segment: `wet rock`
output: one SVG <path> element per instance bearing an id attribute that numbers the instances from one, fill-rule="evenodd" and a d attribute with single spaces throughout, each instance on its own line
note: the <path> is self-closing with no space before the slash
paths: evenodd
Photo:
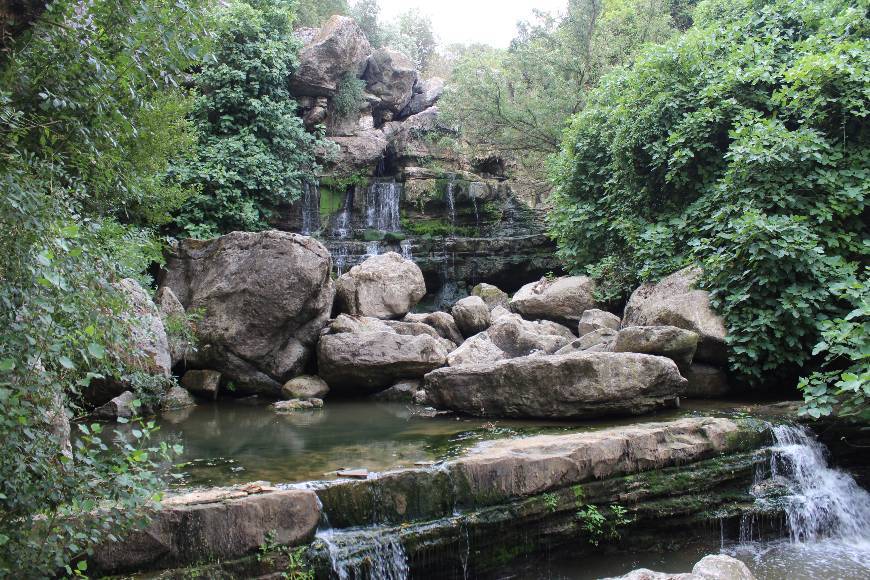
<path id="1" fill-rule="evenodd" d="M 131 532 L 117 542 L 108 541 L 95 549 L 89 560 L 89 570 L 107 575 L 151 569 L 167 568 L 195 563 L 235 559 L 256 553 L 267 541 L 267 535 L 277 546 L 297 546 L 308 542 L 313 538 L 320 516 L 319 502 L 312 490 L 278 490 L 259 488 L 263 492 L 250 494 L 239 490 L 212 490 L 165 499 L 162 508 L 155 511 L 149 524 L 144 530 Z"/>
<path id="2" fill-rule="evenodd" d="M 309 398 L 305 399 L 293 399 L 275 402 L 270 406 L 277 412 L 292 412 L 302 410 L 310 410 L 322 408 L 324 404 L 323 400 L 318 398 Z"/>
<path id="3" fill-rule="evenodd" d="M 458 301 L 454 304 L 451 313 L 459 329 L 464 336 L 468 337 L 484 331 L 489 327 L 491 322 L 489 309 L 485 302 L 478 296 L 469 296 Z"/>
<path id="4" fill-rule="evenodd" d="M 583 312 L 578 325 L 578 333 L 580 337 L 600 329 L 605 329 L 619 330 L 621 323 L 621 319 L 614 314 L 598 309 L 591 309 Z"/>
<path id="5" fill-rule="evenodd" d="M 425 282 L 420 268 L 413 262 L 394 252 L 390 252 L 371 257 L 341 276 L 337 283 L 336 304 L 341 311 L 350 314 L 368 316 L 385 319 L 404 317 L 410 310 L 426 293 Z"/>
<path id="6" fill-rule="evenodd" d="M 625 575 L 603 580 L 755 580 L 755 577 L 744 563 L 737 559 L 726 555 L 708 555 L 695 564 L 691 573 L 667 573 L 657 572 L 647 569 L 637 569 Z"/>
<path id="7" fill-rule="evenodd" d="M 449 340 L 457 345 L 461 345 L 464 339 L 452 315 L 441 311 L 424 314 L 409 313 L 403 320 L 407 322 L 413 322 L 422 323 L 431 326 L 443 338 Z"/>
<path id="8" fill-rule="evenodd" d="M 136 398 L 134 394 L 130 391 L 124 391 L 123 393 L 112 399 L 107 403 L 94 410 L 93 415 L 98 418 L 113 420 L 119 418 L 131 418 L 134 414 L 133 402 Z"/>
<path id="9" fill-rule="evenodd" d="M 334 14 L 315 35 L 310 31 L 302 36 L 305 44 L 299 55 L 299 64 L 291 80 L 291 89 L 295 95 L 330 96 L 334 94 L 341 77 L 348 73 L 358 76 L 362 74 L 367 58 L 372 50 L 365 34 L 353 19 Z"/>
<path id="10" fill-rule="evenodd" d="M 266 231 L 257 233 L 235 232 L 208 241 L 184 240 L 169 254 L 160 285 L 172 289 L 187 311 L 198 310 L 204 314 L 196 324 L 199 347 L 191 362 L 193 366 L 217 370 L 242 393 L 262 393 L 277 397 L 284 382 L 302 373 L 311 360 L 314 347 L 321 330 L 328 321 L 335 291 L 330 277 L 331 261 L 329 251 L 314 238 L 278 231 Z"/>
<path id="11" fill-rule="evenodd" d="M 480 283 L 473 287 L 471 293 L 472 296 L 479 296 L 487 305 L 491 310 L 499 306 L 507 308 L 510 298 L 508 294 L 492 284 Z"/>
<path id="12" fill-rule="evenodd" d="M 403 54 L 390 48 L 379 48 L 370 55 L 364 75 L 368 92 L 380 98 L 382 107 L 393 113 L 399 113 L 409 104 L 413 95 L 413 86 L 417 82 L 418 74 L 412 62 Z"/>
<path id="13" fill-rule="evenodd" d="M 436 407 L 479 416 L 529 418 L 583 418 L 618 415 L 638 415 L 674 405 L 686 382 L 680 375 L 676 364 L 668 358 L 634 353 L 580 353 L 554 356 L 528 356 L 498 361 L 493 363 L 458 366 L 434 370 L 425 376 L 425 388 L 429 401 Z"/>
<path id="14" fill-rule="evenodd" d="M 694 332 L 671 326 L 633 326 L 624 328 L 619 331 L 612 346 L 612 352 L 632 352 L 658 355 L 668 357 L 676 362 L 681 371 L 685 372 L 692 363 L 698 343 L 698 335 Z"/>
<path id="15" fill-rule="evenodd" d="M 329 385 L 319 377 L 306 375 L 293 378 L 282 386 L 282 395 L 288 399 L 323 399 L 329 392 Z"/>
<path id="16" fill-rule="evenodd" d="M 221 377 L 220 372 L 209 370 L 188 370 L 181 379 L 181 385 L 194 395 L 211 400 L 217 400 L 219 392 Z"/>
<path id="17" fill-rule="evenodd" d="M 196 404 L 195 400 L 191 394 L 185 389 L 179 386 L 173 386 L 165 393 L 162 404 L 163 410 L 175 410 L 195 406 Z"/>
<path id="18" fill-rule="evenodd" d="M 609 350 L 617 335 L 617 331 L 607 328 L 602 328 L 585 334 L 558 350 L 555 354 L 567 354 L 573 352 L 589 351 L 594 348 L 597 351 L 605 351 Z"/>
<path id="19" fill-rule="evenodd" d="M 727 363 L 727 351 L 725 343 L 726 330 L 723 319 L 715 313 L 710 305 L 709 292 L 694 288 L 702 273 L 700 269 L 689 267 L 674 273 L 656 283 L 645 283 L 632 294 L 625 308 L 622 327 L 668 325 L 696 332 L 700 337 L 695 357 L 697 361 L 720 365 Z"/>
<path id="20" fill-rule="evenodd" d="M 398 382 L 389 388 L 372 396 L 372 399 L 382 402 L 395 402 L 410 403 L 414 402 L 415 395 L 422 389 L 422 380 L 404 380 Z"/>
<path id="21" fill-rule="evenodd" d="M 719 368 L 702 364 L 696 363 L 691 365 L 684 375 L 688 382 L 683 393 L 687 398 L 718 398 L 728 396 L 731 392 L 731 387 L 728 381 L 727 373 L 723 370 Z"/>
<path id="22" fill-rule="evenodd" d="M 401 116 L 405 117 L 419 113 L 434 105 L 443 94 L 445 83 L 444 79 L 437 77 L 433 77 L 426 80 L 414 87 L 415 91 L 409 103 L 401 112 Z"/>
<path id="23" fill-rule="evenodd" d="M 549 321 L 528 321 L 515 314 L 509 314 L 501 317 L 493 322 L 487 332 L 493 344 L 503 351 L 509 357 L 525 356 L 536 353 L 541 354 L 551 354 L 568 344 L 575 338 L 574 334 L 567 328 L 557 323 Z"/>
<path id="24" fill-rule="evenodd" d="M 385 389 L 400 379 L 419 378 L 428 372 L 445 364 L 448 352 L 443 343 L 443 339 L 437 339 L 427 335 L 414 336 L 400 335 L 394 332 L 369 332 L 365 333 L 347 333 L 324 335 L 317 347 L 319 375 L 329 384 L 331 390 L 346 394 L 369 394 Z"/>
<path id="25" fill-rule="evenodd" d="M 582 317 L 583 312 L 596 307 L 594 296 L 594 282 L 586 276 L 571 276 L 552 279 L 543 278 L 537 282 L 531 283 L 524 286 L 515 294 L 510 303 L 510 309 L 528 319 L 545 319 L 560 322 L 572 322 L 576 324 Z"/>
<path id="26" fill-rule="evenodd" d="M 382 158 L 390 143 L 387 137 L 381 129 L 370 128 L 358 132 L 351 136 L 335 136 L 329 138 L 340 147 L 334 164 L 336 167 L 349 168 L 368 168 L 376 164 Z"/>

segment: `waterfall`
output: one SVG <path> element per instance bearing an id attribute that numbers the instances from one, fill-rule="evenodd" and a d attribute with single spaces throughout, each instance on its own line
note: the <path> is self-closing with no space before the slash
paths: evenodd
<path id="1" fill-rule="evenodd" d="M 366 243 L 366 255 L 367 257 L 379 255 L 380 251 L 379 252 L 380 244 L 378 241 L 374 241 Z"/>
<path id="2" fill-rule="evenodd" d="M 341 209 L 334 218 L 332 230 L 333 237 L 343 240 L 349 238 L 352 232 L 351 223 L 353 203 L 353 189 L 350 187 L 346 193 L 344 202 Z"/>
<path id="3" fill-rule="evenodd" d="M 408 260 L 413 260 L 412 248 L 412 244 L 410 240 L 404 240 L 400 242 L 401 253 L 402 257 Z"/>
<path id="4" fill-rule="evenodd" d="M 394 181 L 374 182 L 366 191 L 366 227 L 383 231 L 398 231 L 400 227 L 400 203 L 402 191 L 402 185 Z"/>
<path id="5" fill-rule="evenodd" d="M 408 559 L 397 532 L 384 528 L 374 528 L 340 530 L 328 529 L 318 532 L 316 537 L 326 546 L 333 574 L 340 580 L 367 578 L 371 580 L 406 580 L 409 576 Z"/>
<path id="6" fill-rule="evenodd" d="M 851 542 L 860 541 L 870 546 L 870 493 L 862 489 L 848 473 L 828 467 L 825 448 L 805 426 L 781 425 L 772 428 L 775 443 L 770 464 L 771 479 L 782 483 L 788 493 L 784 496 L 783 506 L 790 535 L 792 542 L 813 542 L 828 538 L 836 538 Z"/>
<path id="7" fill-rule="evenodd" d="M 455 192 L 456 188 L 455 179 L 455 175 L 451 174 L 445 191 L 445 201 L 451 226 L 455 226 L 456 213 L 455 208 Z"/>
<path id="8" fill-rule="evenodd" d="M 333 262 L 335 270 L 337 276 L 341 276 L 344 272 L 344 270 L 347 265 L 347 261 L 349 253 L 347 246 L 343 244 L 338 244 L 332 251 Z"/>
<path id="9" fill-rule="evenodd" d="M 311 182 L 303 182 L 302 209 L 302 226 L 301 233 L 308 235 L 320 229 L 320 200 L 319 185 L 317 181 Z"/>

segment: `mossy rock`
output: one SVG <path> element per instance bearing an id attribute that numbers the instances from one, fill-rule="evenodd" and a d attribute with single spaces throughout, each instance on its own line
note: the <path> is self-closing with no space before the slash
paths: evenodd
<path id="1" fill-rule="evenodd" d="M 383 239 L 388 242 L 400 242 L 406 239 L 407 237 L 406 235 L 400 232 L 385 232 Z"/>
<path id="2" fill-rule="evenodd" d="M 375 241 L 380 241 L 384 240 L 386 236 L 385 232 L 377 230 L 372 229 L 368 229 L 363 232 L 363 240 L 368 242 Z"/>

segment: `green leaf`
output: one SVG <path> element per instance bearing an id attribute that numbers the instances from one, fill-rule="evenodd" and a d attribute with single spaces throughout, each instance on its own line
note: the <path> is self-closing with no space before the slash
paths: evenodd
<path id="1" fill-rule="evenodd" d="M 76 368 L 72 360 L 65 356 L 58 357 L 58 361 L 64 368 L 72 370 Z"/>
<path id="2" fill-rule="evenodd" d="M 90 343 L 88 346 L 88 351 L 90 355 L 97 359 L 103 359 L 105 355 L 106 351 L 102 345 L 95 343 Z"/>
<path id="3" fill-rule="evenodd" d="M 12 370 L 15 368 L 16 364 L 14 360 L 10 358 L 0 360 L 0 372 L 7 372 Z"/>

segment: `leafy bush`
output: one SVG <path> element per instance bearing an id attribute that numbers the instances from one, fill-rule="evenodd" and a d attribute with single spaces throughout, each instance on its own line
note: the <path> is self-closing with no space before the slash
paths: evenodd
<path id="1" fill-rule="evenodd" d="M 364 81 L 358 78 L 352 73 L 346 73 L 340 79 L 333 102 L 335 110 L 339 118 L 349 118 L 353 113 L 357 113 L 364 100 L 364 90 L 366 85 Z"/>
<path id="2" fill-rule="evenodd" d="M 302 121 L 296 114 L 298 106 L 289 93 L 288 82 L 297 63 L 299 44 L 292 34 L 292 3 L 284 1 L 253 0 L 249 2 L 233 2 L 220 11 L 214 41 L 214 59 L 205 63 L 195 82 L 199 95 L 195 101 L 192 114 L 198 137 L 198 151 L 195 159 L 179 164 L 175 173 L 181 182 L 201 186 L 203 190 L 186 204 L 176 221 L 186 234 L 195 237 L 208 237 L 234 230 L 256 231 L 264 229 L 276 209 L 299 198 L 305 181 L 313 178 L 316 169 L 315 154 L 318 138 L 305 131 Z"/>
<path id="3" fill-rule="evenodd" d="M 867 117 L 870 47 L 865 10 L 846 0 L 708 0 L 695 11 L 695 26 L 682 36 L 643 53 L 631 68 L 606 76 L 585 110 L 571 120 L 554 173 L 557 190 L 549 220 L 561 257 L 576 271 L 586 270 L 598 277 L 610 298 L 624 297 L 642 280 L 657 278 L 693 261 L 704 267 L 703 286 L 711 291 L 713 306 L 726 318 L 731 368 L 752 384 L 790 374 L 811 360 L 811 348 L 830 324 L 854 308 L 838 289 L 866 285 L 867 273 L 857 266 L 867 258 L 865 197 L 870 181 Z"/>
<path id="4" fill-rule="evenodd" d="M 152 504 L 164 486 L 157 463 L 166 460 L 172 449 L 148 447 L 149 424 L 120 433 L 78 422 L 79 437 L 69 442 L 69 419 L 85 414 L 80 395 L 96 378 L 119 378 L 142 398 L 162 392 L 166 380 L 143 373 L 143 354 L 131 339 L 129 305 L 112 284 L 123 277 L 138 276 L 161 251 L 153 232 L 191 192 L 166 180 L 168 158 L 182 155 L 192 141 L 186 117 L 188 98 L 176 88 L 182 70 L 192 65 L 202 23 L 201 3 L 157 3 L 111 0 L 83 3 L 63 0 L 49 3 L 39 20 L 10 43 L 0 62 L 0 190 L 0 387 L 0 577 L 32 578 L 83 573 L 88 550 L 134 524 L 133 508 Z"/>

